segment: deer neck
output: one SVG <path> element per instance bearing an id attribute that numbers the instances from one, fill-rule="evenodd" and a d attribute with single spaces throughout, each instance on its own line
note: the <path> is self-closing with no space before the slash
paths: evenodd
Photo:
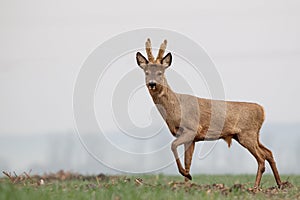
<path id="1" fill-rule="evenodd" d="M 148 90 L 155 104 L 158 105 L 163 106 L 165 109 L 169 107 L 171 103 L 173 105 L 178 102 L 178 100 L 176 96 L 176 93 L 172 91 L 172 90 L 168 84 L 166 78 L 164 78 L 163 83 L 157 91 Z"/>

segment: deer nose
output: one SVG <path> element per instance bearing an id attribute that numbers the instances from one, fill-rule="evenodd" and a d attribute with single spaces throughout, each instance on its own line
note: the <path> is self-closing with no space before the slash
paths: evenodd
<path id="1" fill-rule="evenodd" d="M 150 81 L 148 85 L 150 88 L 155 88 L 156 86 L 156 82 L 152 81 Z"/>

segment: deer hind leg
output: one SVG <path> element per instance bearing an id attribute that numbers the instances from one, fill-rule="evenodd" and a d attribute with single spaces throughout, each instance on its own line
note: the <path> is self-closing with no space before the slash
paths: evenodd
<path id="1" fill-rule="evenodd" d="M 258 188 L 260 184 L 262 176 L 265 170 L 265 156 L 259 145 L 258 140 L 258 134 L 255 132 L 246 132 L 248 133 L 243 132 L 245 133 L 240 133 L 237 138 L 235 138 L 238 142 L 250 152 L 255 158 L 257 160 L 258 166 L 254 188 Z"/>
<path id="2" fill-rule="evenodd" d="M 172 142 L 171 149 L 173 153 L 176 160 L 176 162 L 178 169 L 180 173 L 180 174 L 184 176 L 190 180 L 192 180 L 192 178 L 190 174 L 183 168 L 180 160 L 178 154 L 177 147 L 183 144 L 193 142 L 195 135 L 195 134 L 188 132 L 190 133 L 184 133 Z"/>
<path id="3" fill-rule="evenodd" d="M 267 148 L 265 146 L 258 142 L 259 144 L 260 149 L 262 150 L 264 154 L 266 159 L 270 165 L 272 170 L 277 184 L 279 188 L 281 187 L 282 183 L 278 172 L 274 158 L 272 152 Z"/>
<path id="4" fill-rule="evenodd" d="M 190 143 L 186 143 L 184 144 L 185 152 L 184 158 L 185 160 L 185 169 L 186 173 L 188 173 L 189 175 L 190 169 L 190 168 L 192 160 L 193 152 L 194 152 L 195 142 L 188 142 Z M 186 177 L 184 178 L 186 182 L 190 180 Z"/>

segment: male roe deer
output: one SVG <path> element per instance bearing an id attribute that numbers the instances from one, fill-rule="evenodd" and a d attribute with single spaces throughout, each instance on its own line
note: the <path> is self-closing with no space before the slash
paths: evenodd
<path id="1" fill-rule="evenodd" d="M 185 94 L 179 94 L 172 91 L 168 84 L 164 74 L 165 70 L 171 65 L 172 59 L 171 52 L 163 57 L 167 43 L 166 39 L 161 45 L 156 59 L 153 57 L 152 52 L 150 39 L 146 40 L 146 51 L 148 60 L 138 51 L 136 55 L 137 64 L 144 70 L 147 87 L 151 96 L 159 111 L 168 126 L 169 130 L 176 139 L 172 142 L 171 149 L 174 155 L 179 172 L 184 176 L 186 181 L 191 180 L 190 169 L 195 142 L 206 140 L 213 140 L 224 139 L 230 148 L 232 138 L 234 139 L 249 151 L 257 160 L 258 166 L 254 188 L 259 188 L 262 175 L 265 170 L 265 159 L 269 162 L 278 186 L 281 187 L 282 183 L 271 151 L 261 144 L 259 140 L 259 134 L 264 118 L 264 111 L 262 106 L 254 103 L 238 102 L 204 99 Z M 184 159 L 185 168 L 183 168 L 178 155 L 177 147 L 183 144 L 185 148 Z"/>

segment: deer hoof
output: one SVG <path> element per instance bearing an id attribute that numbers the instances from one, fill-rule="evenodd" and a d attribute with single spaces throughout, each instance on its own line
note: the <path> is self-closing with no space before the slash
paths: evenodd
<path id="1" fill-rule="evenodd" d="M 192 176 L 189 174 L 188 174 L 184 176 L 190 180 L 192 180 Z"/>

